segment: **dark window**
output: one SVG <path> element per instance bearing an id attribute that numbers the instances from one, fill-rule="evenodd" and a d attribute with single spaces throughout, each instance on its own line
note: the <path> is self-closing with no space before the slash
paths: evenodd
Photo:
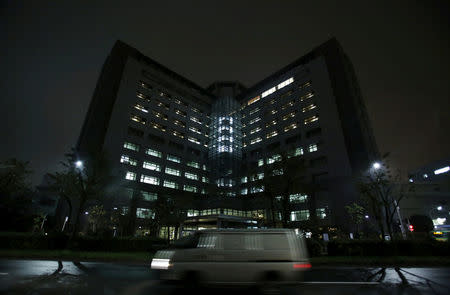
<path id="1" fill-rule="evenodd" d="M 327 163 L 327 158 L 324 156 L 320 157 L 314 159 L 310 159 L 312 160 L 310 162 L 312 167 L 322 167 L 326 165 Z"/>
<path id="2" fill-rule="evenodd" d="M 300 135 L 297 135 L 290 137 L 285 140 L 285 143 L 288 144 L 295 143 L 296 141 L 301 139 L 301 136 Z"/>
<path id="3" fill-rule="evenodd" d="M 202 153 L 198 150 L 190 147 L 187 148 L 188 153 L 198 156 L 202 155 L 200 154 Z"/>
<path id="4" fill-rule="evenodd" d="M 161 137 L 156 135 L 150 134 L 149 133 L 148 138 L 149 140 L 155 142 L 159 143 L 163 143 L 165 142 L 164 138 Z"/>
<path id="5" fill-rule="evenodd" d="M 251 157 L 256 156 L 261 154 L 261 149 L 254 149 L 256 150 L 252 150 L 250 153 L 250 155 L 253 156 Z"/>
<path id="6" fill-rule="evenodd" d="M 313 181 L 314 183 L 318 183 L 324 180 L 328 177 L 328 172 L 322 172 L 320 173 L 314 174 L 312 175 Z"/>
<path id="7" fill-rule="evenodd" d="M 130 127 L 128 127 L 128 135 L 136 136 L 139 137 L 143 137 L 144 133 L 145 132 L 136 128 Z"/>
<path id="8" fill-rule="evenodd" d="M 267 146 L 267 150 L 272 150 L 270 151 L 277 149 L 279 146 L 280 148 L 280 142 L 277 142 L 273 143 Z"/>
<path id="9" fill-rule="evenodd" d="M 169 141 L 169 146 L 173 147 L 174 148 L 179 150 L 183 150 L 184 148 L 185 147 L 181 144 L 171 141 Z"/>
<path id="10" fill-rule="evenodd" d="M 308 138 L 321 135 L 321 128 L 315 128 L 306 132 L 306 137 Z"/>

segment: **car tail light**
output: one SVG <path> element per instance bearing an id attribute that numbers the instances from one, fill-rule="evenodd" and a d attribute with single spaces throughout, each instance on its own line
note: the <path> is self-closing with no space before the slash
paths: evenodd
<path id="1" fill-rule="evenodd" d="M 310 268 L 312 267 L 310 263 L 295 263 L 294 265 L 293 263 L 293 268 L 296 269 L 305 269 Z"/>

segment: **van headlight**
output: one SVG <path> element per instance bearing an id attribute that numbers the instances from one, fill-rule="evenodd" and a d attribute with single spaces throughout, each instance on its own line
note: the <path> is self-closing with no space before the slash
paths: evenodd
<path id="1" fill-rule="evenodd" d="M 164 269 L 164 270 L 168 269 L 173 265 L 170 263 L 170 259 L 153 258 L 151 264 L 151 269 Z"/>

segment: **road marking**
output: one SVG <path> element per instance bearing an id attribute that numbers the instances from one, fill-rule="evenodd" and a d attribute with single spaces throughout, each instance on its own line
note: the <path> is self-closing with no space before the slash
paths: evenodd
<path id="1" fill-rule="evenodd" d="M 302 284 L 335 284 L 346 285 L 344 284 L 353 285 L 377 285 L 381 283 L 377 282 L 350 282 L 334 281 L 329 282 L 325 281 L 312 281 L 308 282 L 302 282 Z"/>

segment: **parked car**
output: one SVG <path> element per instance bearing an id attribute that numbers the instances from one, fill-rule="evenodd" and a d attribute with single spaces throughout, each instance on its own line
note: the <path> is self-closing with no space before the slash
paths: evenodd
<path id="1" fill-rule="evenodd" d="M 303 238 L 297 235 L 292 229 L 221 229 L 219 230 L 205 230 L 196 232 L 175 242 L 173 249 L 158 251 L 152 260 L 151 268 L 163 270 L 161 274 L 161 279 L 168 280 L 183 281 L 190 284 L 196 283 L 236 285 L 275 285 L 298 282 L 302 280 L 304 271 L 310 268 L 306 245 Z"/>

